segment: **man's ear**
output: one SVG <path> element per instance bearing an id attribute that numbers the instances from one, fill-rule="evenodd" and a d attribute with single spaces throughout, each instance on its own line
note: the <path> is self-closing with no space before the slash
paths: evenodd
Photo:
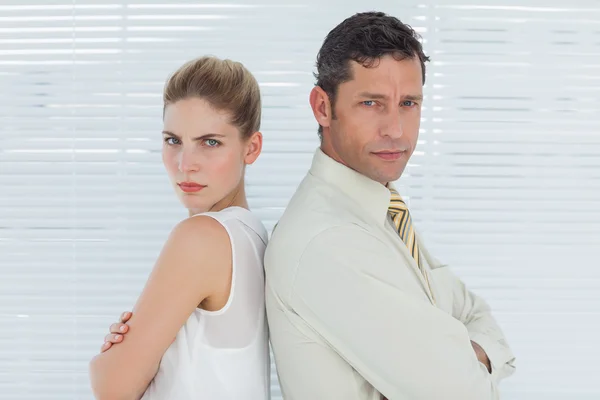
<path id="1" fill-rule="evenodd" d="M 330 126 L 333 113 L 332 112 L 331 105 L 329 97 L 325 91 L 319 86 L 315 86 L 310 93 L 309 102 L 315 118 L 319 125 L 327 129 Z"/>

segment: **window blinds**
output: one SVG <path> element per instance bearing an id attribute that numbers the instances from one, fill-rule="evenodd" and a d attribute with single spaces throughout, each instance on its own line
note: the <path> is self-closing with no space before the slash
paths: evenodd
<path id="1" fill-rule="evenodd" d="M 308 103 L 315 57 L 327 32 L 352 13 L 376 9 L 399 17 L 422 34 L 430 58 L 420 141 L 410 166 L 396 185 L 408 199 L 417 226 L 435 256 L 450 264 L 472 290 L 488 299 L 518 358 L 517 374 L 502 384 L 504 400 L 598 399 L 600 389 L 593 373 L 600 355 L 597 333 L 600 328 L 600 273 L 596 265 L 600 255 L 600 117 L 600 3 L 590 0 L 531 2 L 508 0 L 480 1 L 327 1 L 233 1 L 207 3 L 196 1 L 39 1 L 1 0 L 0 5 L 0 297 L 0 399 L 92 399 L 87 376 L 87 362 L 97 352 L 110 323 L 133 304 L 170 229 L 186 215 L 169 186 L 160 161 L 161 91 L 165 78 L 183 62 L 206 53 L 241 61 L 258 77 L 263 95 L 264 153 L 247 174 L 249 203 L 270 231 L 308 168 L 319 139 Z M 281 399 L 273 367 L 273 399 Z"/>

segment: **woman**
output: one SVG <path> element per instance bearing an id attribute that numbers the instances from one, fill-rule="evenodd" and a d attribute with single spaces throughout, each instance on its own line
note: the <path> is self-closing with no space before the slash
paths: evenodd
<path id="1" fill-rule="evenodd" d="M 90 374 L 93 391 L 97 399 L 211 399 L 269 399 L 269 366 L 268 335 L 264 307 L 263 256 L 267 240 L 266 230 L 257 217 L 249 211 L 244 189 L 244 168 L 256 160 L 262 149 L 262 136 L 260 132 L 261 105 L 259 88 L 254 76 L 239 63 L 210 57 L 204 57 L 185 64 L 167 81 L 164 92 L 162 159 L 174 189 L 190 216 L 173 229 L 133 310 L 124 320 L 128 325 L 116 324 L 110 328 L 123 334 L 109 336 L 100 354 L 91 361 Z"/>

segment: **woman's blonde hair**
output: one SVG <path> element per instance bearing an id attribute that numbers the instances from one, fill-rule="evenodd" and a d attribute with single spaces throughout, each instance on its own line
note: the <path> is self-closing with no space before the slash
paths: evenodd
<path id="1" fill-rule="evenodd" d="M 261 115 L 261 100 L 259 86 L 255 78 L 241 63 L 211 56 L 205 56 L 188 62 L 181 66 L 166 82 L 163 94 L 164 109 L 169 105 L 181 100 L 196 97 L 206 100 L 213 107 L 218 110 L 228 112 L 231 118 L 231 123 L 240 129 L 242 137 L 246 138 L 260 129 Z"/>

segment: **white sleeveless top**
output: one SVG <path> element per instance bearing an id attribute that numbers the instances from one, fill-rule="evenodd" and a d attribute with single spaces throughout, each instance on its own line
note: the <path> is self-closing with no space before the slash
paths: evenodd
<path id="1" fill-rule="evenodd" d="M 231 242 L 233 261 L 231 291 L 226 305 L 219 311 L 211 312 L 197 308 L 178 333 L 175 340 L 163 355 L 158 372 L 144 394 L 142 400 L 268 400 L 270 396 L 270 369 L 267 322 L 265 317 L 263 256 L 268 238 L 267 232 L 260 220 L 249 211 L 240 207 L 230 207 L 221 211 L 198 214 L 212 217 L 223 225 L 227 231 Z"/>

